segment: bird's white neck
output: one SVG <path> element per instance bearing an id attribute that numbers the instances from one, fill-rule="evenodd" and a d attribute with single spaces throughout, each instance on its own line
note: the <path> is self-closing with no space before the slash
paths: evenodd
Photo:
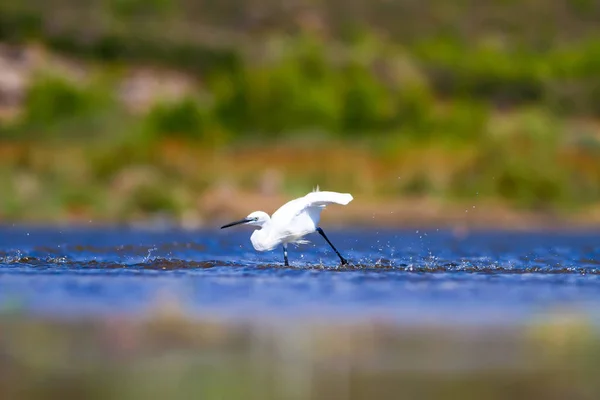
<path id="1" fill-rule="evenodd" d="M 252 244 L 255 250 L 260 251 L 267 251 L 271 250 L 277 246 L 277 242 L 274 242 L 271 237 L 269 229 L 268 222 L 256 230 L 252 234 L 250 238 Z"/>

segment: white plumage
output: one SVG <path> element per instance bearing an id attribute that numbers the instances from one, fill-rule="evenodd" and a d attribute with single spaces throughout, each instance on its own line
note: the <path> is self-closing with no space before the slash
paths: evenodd
<path id="1" fill-rule="evenodd" d="M 250 214 L 244 219 L 222 226 L 221 229 L 240 224 L 254 225 L 258 227 L 251 236 L 251 242 L 256 251 L 267 251 L 275 249 L 279 245 L 283 245 L 284 251 L 285 264 L 288 265 L 287 254 L 287 244 L 292 244 L 308 243 L 302 238 L 310 233 L 317 232 L 328 242 L 340 258 L 342 264 L 348 263 L 339 253 L 331 243 L 319 225 L 321 213 L 328 205 L 333 204 L 346 205 L 353 200 L 352 194 L 327 191 L 321 191 L 317 188 L 303 197 L 292 200 L 282 206 L 269 217 L 267 213 L 260 211 L 256 211 Z"/>

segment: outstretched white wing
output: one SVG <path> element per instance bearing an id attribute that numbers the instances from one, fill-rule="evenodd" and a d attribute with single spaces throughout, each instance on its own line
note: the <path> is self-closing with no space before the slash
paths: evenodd
<path id="1" fill-rule="evenodd" d="M 328 205 L 331 204 L 347 205 L 349 203 L 353 200 L 353 196 L 348 193 L 342 193 L 327 191 L 316 191 L 307 194 L 304 198 L 307 207 L 318 207 L 323 208 Z"/>
<path id="2" fill-rule="evenodd" d="M 327 205 L 332 204 L 346 205 L 353 200 L 353 196 L 347 193 L 342 193 L 326 191 L 314 191 L 305 196 L 291 201 L 285 204 L 272 215 L 272 219 L 273 223 L 279 226 L 283 236 L 302 236 L 307 233 L 314 232 L 320 220 L 321 213 Z"/>

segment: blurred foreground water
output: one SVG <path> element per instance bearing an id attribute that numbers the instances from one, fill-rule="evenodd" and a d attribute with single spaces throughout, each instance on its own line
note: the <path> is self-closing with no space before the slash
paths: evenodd
<path id="1" fill-rule="evenodd" d="M 171 398 L 284 399 L 456 398 L 599 398 L 600 384 L 595 377 L 599 367 L 600 233 L 449 232 L 436 230 L 402 231 L 368 229 L 327 230 L 329 237 L 351 262 L 350 267 L 338 267 L 337 258 L 317 234 L 309 237 L 313 244 L 290 249 L 291 268 L 284 268 L 281 251 L 258 253 L 251 248 L 248 231 L 152 231 L 100 228 L 95 229 L 6 227 L 0 233 L 0 398 Z"/>

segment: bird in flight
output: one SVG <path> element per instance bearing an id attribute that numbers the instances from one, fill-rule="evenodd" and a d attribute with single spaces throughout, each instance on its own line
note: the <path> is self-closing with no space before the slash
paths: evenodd
<path id="1" fill-rule="evenodd" d="M 260 251 L 271 251 L 281 244 L 283 248 L 285 266 L 289 266 L 287 248 L 287 244 L 304 244 L 309 242 L 301 238 L 316 231 L 321 235 L 339 257 L 342 265 L 347 265 L 348 261 L 342 256 L 328 238 L 319 224 L 321 213 L 328 205 L 333 204 L 346 205 L 353 200 L 352 194 L 327 191 L 321 191 L 317 189 L 302 197 L 290 201 L 282 206 L 270 216 L 262 211 L 256 211 L 251 213 L 245 218 L 222 226 L 221 229 L 243 224 L 255 226 L 258 228 L 252 233 L 250 240 L 255 250 Z"/>

